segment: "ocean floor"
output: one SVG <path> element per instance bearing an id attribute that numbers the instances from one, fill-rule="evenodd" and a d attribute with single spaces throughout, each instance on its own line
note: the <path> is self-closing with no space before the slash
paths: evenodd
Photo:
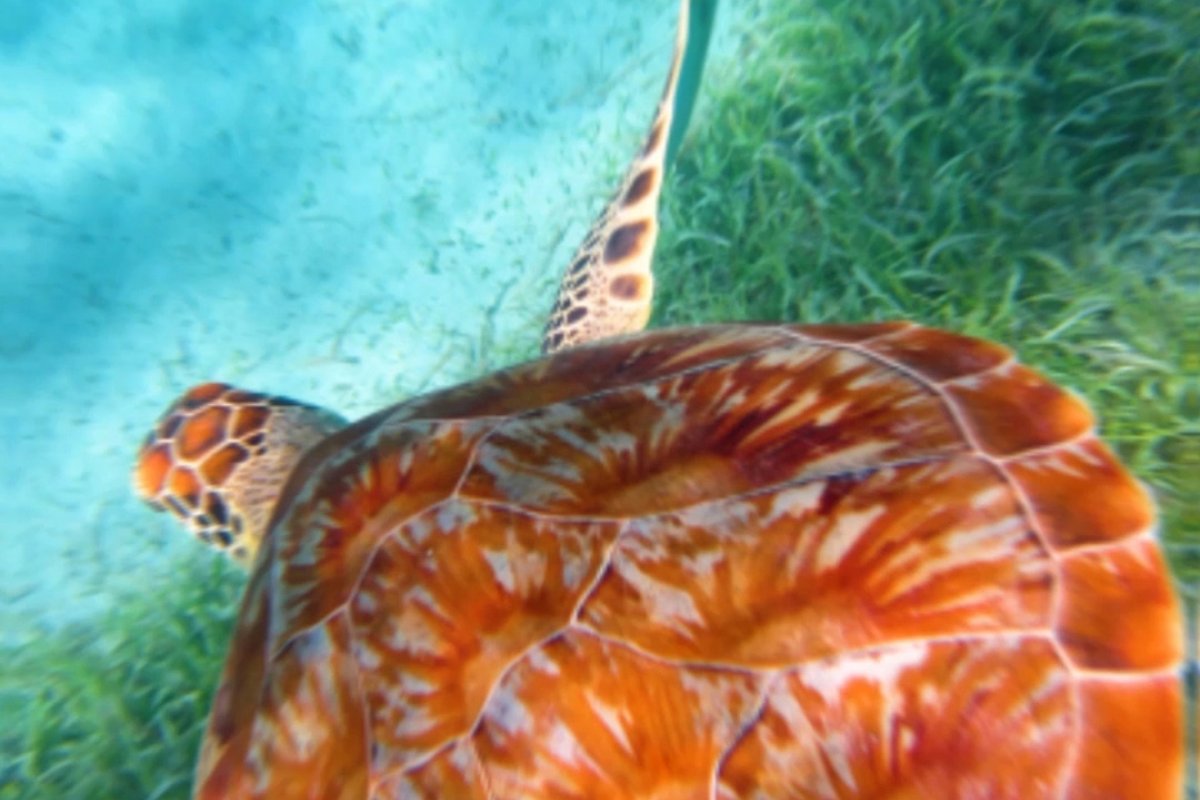
<path id="1" fill-rule="evenodd" d="M 173 556 L 196 547 L 166 516 L 150 513 L 129 492 L 129 471 L 136 446 L 166 405 L 193 382 L 216 379 L 322 403 L 350 417 L 532 354 L 560 270 L 643 134 L 670 58 L 676 3 L 635 0 L 480 0 L 380 2 L 210 2 L 206 0 L 104 0 L 59 6 L 0 0 L 0 165 L 0 406 L 4 455 L 0 504 L 2 636 L 12 642 L 103 610 L 115 590 L 162 571 Z"/>

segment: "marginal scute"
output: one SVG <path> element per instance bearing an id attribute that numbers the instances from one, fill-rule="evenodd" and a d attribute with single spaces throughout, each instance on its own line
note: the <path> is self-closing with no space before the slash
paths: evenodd
<path id="1" fill-rule="evenodd" d="M 1035 452 L 1005 462 L 1005 469 L 1019 487 L 1037 522 L 1037 526 L 1053 547 L 1064 550 L 1086 545 L 1110 542 L 1151 531 L 1156 520 L 1153 502 L 1148 493 L 1121 465 L 1109 449 L 1094 436 L 1072 444 Z"/>
<path id="2" fill-rule="evenodd" d="M 338 616 L 299 637 L 271 663 L 258 705 L 258 712 L 244 749 L 244 764 L 271 765 L 265 785 L 250 780 L 252 773 L 241 771 L 226 779 L 223 770 L 236 770 L 235 751 L 228 751 L 196 795 L 198 800 L 215 800 L 233 797 L 277 798 L 312 797 L 312 786 L 321 786 L 320 798 L 332 800 L 359 800 L 367 796 L 369 783 L 366 735 L 351 643 L 345 620 Z"/>
<path id="3" fill-rule="evenodd" d="M 1060 616 L 1055 627 L 1064 649 L 1075 665 L 1086 669 L 1120 671 L 1167 670 L 1180 661 L 1183 650 L 1177 603 L 1171 588 L 1168 568 L 1155 542 L 1149 536 L 1111 547 L 1086 550 L 1068 555 L 1062 566 L 1062 596 Z"/>
<path id="4" fill-rule="evenodd" d="M 1184 784 L 1184 764 L 1182 742 L 1184 700 L 1178 678 L 1173 675 L 1160 675 L 1129 681 L 1113 681 L 1098 677 L 1081 679 L 1079 690 L 1081 710 L 1080 725 L 1087 734 L 1079 737 L 1079 751 L 1075 761 L 1075 774 L 1065 798 L 1069 800 L 1143 800 L 1147 798 L 1179 798 Z"/>
<path id="5" fill-rule="evenodd" d="M 1036 449 L 1066 444 L 1091 432 L 1094 422 L 1091 412 L 1082 402 L 1068 392 L 1052 384 L 1035 371 L 1016 362 L 1005 367 L 944 384 L 945 390 L 953 399 L 969 431 L 984 452 L 995 457 L 1015 456 Z"/>
<path id="6" fill-rule="evenodd" d="M 911 325 L 891 334 L 874 339 L 865 345 L 870 351 L 913 370 L 930 380 L 936 382 L 959 378 L 993 369 L 1011 360 L 1013 356 L 1008 349 L 994 343 L 950 332 Z"/>
<path id="7" fill-rule="evenodd" d="M 259 710 L 258 706 L 268 663 L 267 634 L 270 623 L 270 605 L 271 571 L 274 559 L 268 544 L 268 550 L 252 572 L 242 600 L 226 660 L 214 699 L 196 771 L 197 799 L 226 798 L 227 783 L 243 770 L 251 729 Z"/>

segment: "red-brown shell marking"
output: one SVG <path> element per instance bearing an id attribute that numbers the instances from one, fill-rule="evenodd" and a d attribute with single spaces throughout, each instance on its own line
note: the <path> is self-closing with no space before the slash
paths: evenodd
<path id="1" fill-rule="evenodd" d="M 1096 438 L 1088 409 L 991 344 L 903 323 L 838 327 L 727 326 L 653 332 L 569 351 L 384 411 L 334 435 L 305 458 L 248 588 L 198 769 L 198 797 L 599 797 L 1008 797 L 1174 797 L 1181 779 L 1180 617 L 1154 535 L 1149 497 Z"/>

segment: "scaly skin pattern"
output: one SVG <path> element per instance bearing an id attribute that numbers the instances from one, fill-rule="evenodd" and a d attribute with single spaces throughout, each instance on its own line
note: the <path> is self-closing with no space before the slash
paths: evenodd
<path id="1" fill-rule="evenodd" d="M 1088 408 L 990 343 L 903 323 L 848 326 L 725 326 L 656 331 L 577 348 L 388 409 L 337 432 L 310 451 L 288 483 L 249 585 L 198 765 L 197 796 L 203 798 L 1134 798 L 1178 797 L 1182 775 L 1181 626 L 1147 495 L 1096 437 Z"/>
<path id="2" fill-rule="evenodd" d="M 157 510 L 170 512 L 202 542 L 229 555 L 236 562 L 249 568 L 284 481 L 302 452 L 345 424 L 332 413 L 283 397 L 241 390 L 222 383 L 211 382 L 192 387 L 166 410 L 139 449 L 133 473 L 134 493 Z"/>

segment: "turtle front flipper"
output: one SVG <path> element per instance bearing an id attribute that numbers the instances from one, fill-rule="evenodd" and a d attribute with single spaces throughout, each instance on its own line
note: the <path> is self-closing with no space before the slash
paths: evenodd
<path id="1" fill-rule="evenodd" d="M 658 231 L 658 203 L 664 176 L 677 150 L 688 123 L 698 89 L 716 8 L 716 0 L 682 0 L 673 60 L 653 123 L 642 147 L 625 174 L 621 184 L 577 250 L 561 282 L 557 299 L 543 334 L 542 352 L 550 353 L 579 344 L 644 329 L 650 317 L 653 291 L 652 258 Z"/>
<path id="2" fill-rule="evenodd" d="M 135 493 L 155 509 L 168 511 L 202 541 L 228 555 L 246 569 L 252 564 L 286 480 L 306 450 L 346 424 L 332 412 L 281 397 L 240 390 L 219 382 L 194 386 L 168 408 L 139 450 L 133 475 Z"/>

